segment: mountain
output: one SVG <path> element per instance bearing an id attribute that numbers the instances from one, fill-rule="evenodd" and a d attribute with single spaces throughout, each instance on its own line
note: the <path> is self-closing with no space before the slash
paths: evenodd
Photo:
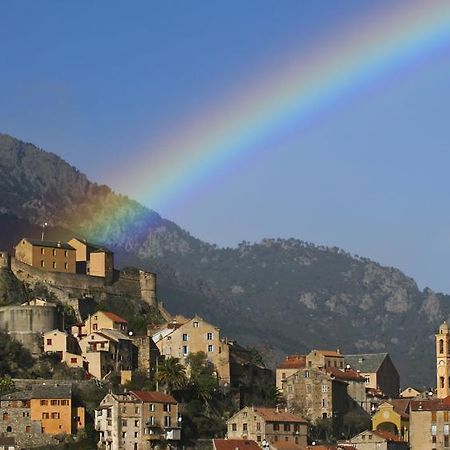
<path id="1" fill-rule="evenodd" d="M 109 246 L 115 251 L 119 264 L 133 264 L 159 273 L 159 294 L 169 311 L 186 315 L 197 313 L 221 327 L 225 334 L 245 344 L 257 346 L 269 362 L 274 363 L 287 353 L 301 353 L 313 348 L 339 348 L 344 352 L 389 352 L 401 372 L 402 384 L 434 385 L 434 335 L 439 324 L 449 316 L 450 297 L 427 289 L 421 291 L 413 280 L 397 269 L 380 265 L 366 258 L 356 257 L 340 249 L 320 246 L 294 239 L 266 239 L 254 244 L 243 242 L 235 248 L 221 248 L 197 239 L 171 221 L 162 218 L 155 212 L 124 196 L 116 194 L 108 187 L 90 182 L 85 176 L 57 156 L 5 135 L 0 135 L 0 245 L 8 250 L 24 234 L 39 236 L 42 223 L 49 222 L 48 236 L 63 238 L 76 234 Z"/>

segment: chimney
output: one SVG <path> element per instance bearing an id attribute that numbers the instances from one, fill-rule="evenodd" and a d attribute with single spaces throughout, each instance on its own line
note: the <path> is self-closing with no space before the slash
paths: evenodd
<path id="1" fill-rule="evenodd" d="M 61 241 L 58 241 L 57 244 L 58 247 L 61 247 Z"/>

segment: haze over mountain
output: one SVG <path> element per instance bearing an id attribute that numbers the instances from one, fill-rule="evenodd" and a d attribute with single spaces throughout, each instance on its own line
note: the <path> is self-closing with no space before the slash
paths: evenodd
<path id="1" fill-rule="evenodd" d="M 434 381 L 434 334 L 440 322 L 449 316 L 449 297 L 427 289 L 420 291 L 415 282 L 397 269 L 382 266 L 366 258 L 353 256 L 338 248 L 323 247 L 295 239 L 266 239 L 254 244 L 243 242 L 235 248 L 221 248 L 197 239 L 171 221 L 162 218 L 155 212 L 126 197 L 116 194 L 108 186 L 99 186 L 57 156 L 0 133 L 0 247 L 10 250 L 22 235 L 39 237 L 42 223 L 49 222 L 47 237 L 67 238 L 76 234 L 109 246 L 116 252 L 116 265 L 134 264 L 158 272 L 160 297 L 171 312 L 187 315 L 197 313 L 221 327 L 225 335 L 263 350 L 269 364 L 279 360 L 284 354 L 305 352 L 312 348 L 339 348 L 344 352 L 389 352 L 401 372 L 402 384 L 432 385 Z"/>

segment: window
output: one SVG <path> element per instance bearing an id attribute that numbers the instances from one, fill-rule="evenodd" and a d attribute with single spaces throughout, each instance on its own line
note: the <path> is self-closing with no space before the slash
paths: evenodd
<path id="1" fill-rule="evenodd" d="M 48 345 L 52 345 L 52 339 L 48 339 L 46 340 L 47 344 Z"/>
<path id="2" fill-rule="evenodd" d="M 29 425 L 25 427 L 25 431 L 26 433 L 30 433 L 31 431 L 31 425 L 30 427 Z"/>
<path id="3" fill-rule="evenodd" d="M 286 377 L 286 373 L 282 372 L 281 379 L 283 379 L 283 381 Z"/>
<path id="4" fill-rule="evenodd" d="M 289 441 L 289 437 L 287 436 L 285 436 L 285 441 L 288 442 Z"/>
<path id="5" fill-rule="evenodd" d="M 134 426 L 137 427 L 139 427 L 139 420 L 135 420 L 134 422 Z"/>
<path id="6" fill-rule="evenodd" d="M 58 401 L 56 400 L 51 400 L 50 403 L 52 406 L 58 405 Z"/>
<path id="7" fill-rule="evenodd" d="M 165 416 L 164 419 L 164 427 L 171 427 L 171 417 L 169 416 Z"/>
<path id="8" fill-rule="evenodd" d="M 56 269 L 56 262 L 54 261 L 53 260 L 52 265 L 53 269 Z"/>
<path id="9" fill-rule="evenodd" d="M 60 413 L 56 412 L 52 412 L 51 414 L 51 418 L 54 419 L 59 419 L 60 417 Z"/>
<path id="10" fill-rule="evenodd" d="M 444 353 L 444 343 L 443 339 L 440 339 L 439 342 L 439 353 L 442 353 L 440 354 Z"/>
<path id="11" fill-rule="evenodd" d="M 365 382 L 365 384 L 369 384 L 370 382 L 370 376 L 364 376 Z"/>
<path id="12" fill-rule="evenodd" d="M 328 385 L 324 384 L 323 383 L 321 387 L 322 393 L 327 393 L 328 391 Z"/>
<path id="13" fill-rule="evenodd" d="M 431 414 L 431 418 L 432 422 L 436 422 L 436 411 L 432 411 Z"/>
<path id="14" fill-rule="evenodd" d="M 304 374 L 304 378 L 308 378 L 310 377 L 310 373 L 309 370 L 305 370 Z"/>
<path id="15" fill-rule="evenodd" d="M 208 334 L 207 332 L 207 340 L 213 340 L 213 333 L 209 332 Z"/>
<path id="16" fill-rule="evenodd" d="M 437 432 L 437 427 L 436 425 L 432 425 L 431 428 L 431 434 L 432 436 L 436 436 Z"/>
<path id="17" fill-rule="evenodd" d="M 182 345 L 182 353 L 183 355 L 187 355 L 188 353 L 188 346 L 184 345 L 183 347 Z"/>
<path id="18" fill-rule="evenodd" d="M 122 438 L 126 438 L 127 434 L 126 432 L 122 432 Z"/>
<path id="19" fill-rule="evenodd" d="M 279 425 L 278 423 L 274 423 L 273 426 L 273 430 L 275 431 L 279 431 Z"/>
<path id="20" fill-rule="evenodd" d="M 67 259 L 68 255 L 68 251 L 66 251 L 68 250 L 64 251 L 64 255 Z"/>
<path id="21" fill-rule="evenodd" d="M 287 388 L 288 393 L 292 393 L 293 391 L 293 387 L 292 385 L 288 385 Z"/>
<path id="22" fill-rule="evenodd" d="M 93 324 L 93 329 L 95 332 L 98 328 L 98 325 L 96 324 L 97 323 Z"/>
<path id="23" fill-rule="evenodd" d="M 63 406 L 67 406 L 69 403 L 69 401 L 67 400 L 61 400 L 60 404 Z"/>
<path id="24" fill-rule="evenodd" d="M 64 268 L 67 269 L 68 269 L 68 263 L 66 263 L 68 262 L 64 263 Z"/>
<path id="25" fill-rule="evenodd" d="M 198 328 L 199 327 L 199 323 L 200 322 L 197 321 L 193 322 L 193 326 L 194 328 Z"/>
<path id="26" fill-rule="evenodd" d="M 446 434 L 448 437 L 449 433 L 449 424 L 444 424 L 443 431 L 445 436 Z"/>
<path id="27" fill-rule="evenodd" d="M 50 415 L 49 417 L 49 413 L 43 412 L 42 415 L 42 419 L 49 419 Z"/>
<path id="28" fill-rule="evenodd" d="M 41 406 L 45 406 L 48 405 L 48 401 L 46 400 L 40 400 L 40 404 Z"/>
<path id="29" fill-rule="evenodd" d="M 3 415 L 3 421 L 8 421 L 8 417 L 9 417 L 7 412 L 4 412 Z"/>
<path id="30" fill-rule="evenodd" d="M 12 427 L 10 426 L 8 426 L 6 430 L 8 432 L 12 432 Z"/>
<path id="31" fill-rule="evenodd" d="M 40 262 L 40 266 L 43 267 L 44 267 L 44 262 L 42 259 Z"/>
<path id="32" fill-rule="evenodd" d="M 257 442 L 261 442 L 261 436 L 259 435 L 257 435 Z"/>
<path id="33" fill-rule="evenodd" d="M 136 406 L 135 409 L 135 414 L 139 414 L 140 412 L 139 406 Z"/>
<path id="34" fill-rule="evenodd" d="M 41 248 L 40 251 L 40 252 L 43 256 L 44 252 L 44 248 Z"/>
<path id="35" fill-rule="evenodd" d="M 155 418 L 154 416 L 150 416 L 147 423 L 150 425 L 154 425 L 155 423 Z"/>
<path id="36" fill-rule="evenodd" d="M 247 432 L 248 431 L 248 427 L 247 423 L 243 423 L 243 432 Z"/>
<path id="37" fill-rule="evenodd" d="M 123 427 L 127 427 L 127 420 L 125 419 L 123 420 L 122 421 L 122 425 Z"/>
<path id="38" fill-rule="evenodd" d="M 153 404 L 149 404 L 149 410 L 150 412 L 154 412 L 155 410 L 155 405 Z"/>
<path id="39" fill-rule="evenodd" d="M 163 411 L 166 412 L 170 412 L 171 410 L 171 405 L 167 403 L 166 402 L 163 406 Z"/>
<path id="40" fill-rule="evenodd" d="M 284 427 L 284 431 L 286 432 L 290 432 L 290 424 L 286 424 L 285 422 Z"/>
<path id="41" fill-rule="evenodd" d="M 322 407 L 325 408 L 327 407 L 327 401 L 326 399 L 322 399 Z"/>
<path id="42" fill-rule="evenodd" d="M 183 342 L 184 341 L 188 341 L 188 334 L 183 334 L 182 337 Z"/>
<path id="43" fill-rule="evenodd" d="M 237 431 L 237 424 L 236 423 L 232 423 L 232 431 Z"/>
<path id="44" fill-rule="evenodd" d="M 56 257 L 56 249 L 53 249 L 52 253 L 54 257 L 55 255 Z"/>
<path id="45" fill-rule="evenodd" d="M 260 422 L 257 422 L 256 425 L 256 430 L 259 431 L 261 430 L 261 426 Z"/>
<path id="46" fill-rule="evenodd" d="M 331 363 L 329 359 L 327 362 L 327 366 L 330 367 L 331 364 L 329 363 Z"/>
<path id="47" fill-rule="evenodd" d="M 214 350 L 214 346 L 212 345 L 208 345 L 208 352 L 213 352 Z"/>

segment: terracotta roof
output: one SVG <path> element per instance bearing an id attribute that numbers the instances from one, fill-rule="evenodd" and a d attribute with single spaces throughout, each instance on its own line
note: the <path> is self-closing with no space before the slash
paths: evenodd
<path id="1" fill-rule="evenodd" d="M 301 417 L 289 412 L 284 409 L 269 408 L 261 407 L 255 407 L 254 412 L 261 416 L 265 420 L 271 422 L 282 422 L 280 421 L 286 422 L 307 423 L 307 421 Z"/>
<path id="2" fill-rule="evenodd" d="M 418 400 L 410 400 L 410 407 L 411 411 L 435 411 L 442 410 L 446 411 L 450 410 L 450 396 L 443 399 Z"/>
<path id="3" fill-rule="evenodd" d="M 116 314 L 111 312 L 102 311 L 98 311 L 101 312 L 109 318 L 115 322 L 120 323 L 128 323 L 127 321 Z"/>
<path id="4" fill-rule="evenodd" d="M 302 447 L 298 444 L 296 444 L 292 442 L 281 441 L 271 442 L 271 447 L 278 450 L 302 450 Z"/>
<path id="5" fill-rule="evenodd" d="M 358 450 L 353 445 L 349 444 L 324 444 L 322 445 L 318 445 L 302 447 L 301 450 Z"/>
<path id="6" fill-rule="evenodd" d="M 384 439 L 389 442 L 404 442 L 400 437 L 387 431 L 381 430 L 373 430 L 372 433 Z"/>
<path id="7" fill-rule="evenodd" d="M 151 391 L 130 391 L 135 397 L 144 402 L 160 403 L 164 403 L 177 404 L 176 400 L 170 395 L 161 392 Z"/>
<path id="8" fill-rule="evenodd" d="M 326 369 L 326 371 L 335 376 L 335 378 L 348 381 L 358 381 L 363 382 L 366 380 L 359 373 L 351 369 L 340 370 L 340 369 L 332 367 Z"/>
<path id="9" fill-rule="evenodd" d="M 325 350 L 314 350 L 319 353 L 320 353 L 324 356 L 329 357 L 338 357 L 342 358 L 344 357 L 339 351 Z"/>
<path id="10" fill-rule="evenodd" d="M 284 361 L 280 363 L 277 367 L 277 369 L 298 369 L 302 368 L 306 366 L 306 356 L 304 355 L 289 355 L 287 356 L 286 356 Z"/>
<path id="11" fill-rule="evenodd" d="M 213 445 L 215 450 L 260 450 L 259 446 L 256 442 L 252 440 L 238 439 L 213 439 Z"/>
<path id="12" fill-rule="evenodd" d="M 410 399 L 396 399 L 388 401 L 393 405 L 395 411 L 401 415 L 404 416 L 409 417 L 409 413 Z"/>

